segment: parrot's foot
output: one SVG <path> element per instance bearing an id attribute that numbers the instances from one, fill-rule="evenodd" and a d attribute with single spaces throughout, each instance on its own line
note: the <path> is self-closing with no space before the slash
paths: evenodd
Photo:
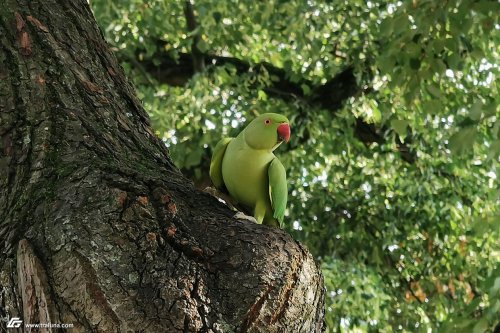
<path id="1" fill-rule="evenodd" d="M 211 195 L 216 198 L 219 202 L 223 203 L 227 206 L 232 210 L 237 210 L 231 199 L 228 195 L 223 193 L 216 189 L 212 187 L 206 187 L 203 191 Z"/>
<path id="2" fill-rule="evenodd" d="M 243 220 L 247 220 L 252 222 L 254 223 L 258 223 L 256 219 L 252 216 L 249 216 L 245 214 L 242 212 L 237 212 L 233 217 L 237 219 Z"/>
<path id="3" fill-rule="evenodd" d="M 215 188 L 207 186 L 203 191 L 217 198 L 218 198 L 217 192 L 218 192 Z"/>

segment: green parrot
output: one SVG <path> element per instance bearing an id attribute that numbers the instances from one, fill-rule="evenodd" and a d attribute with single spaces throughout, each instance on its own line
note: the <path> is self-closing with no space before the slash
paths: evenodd
<path id="1" fill-rule="evenodd" d="M 219 141 L 214 150 L 210 166 L 209 174 L 215 187 L 220 190 L 226 190 L 234 201 L 253 211 L 253 216 L 257 222 L 277 226 L 282 226 L 287 200 L 287 191 L 286 172 L 282 164 L 272 152 L 284 141 L 289 142 L 291 132 L 288 119 L 284 116 L 273 113 L 265 113 L 256 118 L 235 138 L 225 138 Z"/>

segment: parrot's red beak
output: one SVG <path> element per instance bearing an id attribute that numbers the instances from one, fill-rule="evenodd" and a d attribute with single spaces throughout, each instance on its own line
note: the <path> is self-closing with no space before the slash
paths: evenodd
<path id="1" fill-rule="evenodd" d="M 290 140 L 291 130 L 289 124 L 285 123 L 279 125 L 277 129 L 278 136 L 279 140 L 287 142 Z"/>

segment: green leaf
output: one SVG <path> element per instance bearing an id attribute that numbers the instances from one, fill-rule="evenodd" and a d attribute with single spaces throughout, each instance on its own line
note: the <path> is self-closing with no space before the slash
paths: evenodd
<path id="1" fill-rule="evenodd" d="M 469 113 L 469 117 L 473 120 L 477 120 L 476 121 L 480 119 L 482 114 L 482 108 L 483 104 L 482 101 L 478 100 L 471 106 L 471 108 Z"/>
<path id="2" fill-rule="evenodd" d="M 381 250 L 376 246 L 372 248 L 372 260 L 375 264 L 380 265 L 382 265 L 383 264 Z"/>
<path id="3" fill-rule="evenodd" d="M 448 38 L 443 41 L 444 45 L 449 51 L 456 52 L 457 48 L 457 43 L 456 39 L 452 38 Z"/>
<path id="4" fill-rule="evenodd" d="M 488 319 L 486 318 L 482 318 L 474 325 L 473 329 L 473 333 L 481 333 L 485 332 L 488 328 Z"/>
<path id="5" fill-rule="evenodd" d="M 400 13 L 394 20 L 394 31 L 397 33 L 408 33 L 409 31 L 409 21 L 408 17 L 406 13 Z"/>
<path id="6" fill-rule="evenodd" d="M 500 277 L 496 277 L 498 278 L 495 278 L 493 285 L 491 288 L 490 292 L 492 295 L 496 295 L 496 294 L 500 293 Z"/>
<path id="7" fill-rule="evenodd" d="M 453 69 L 461 69 L 462 65 L 462 61 L 461 57 L 457 54 L 456 53 L 452 53 L 448 58 L 448 65 Z"/>
<path id="8" fill-rule="evenodd" d="M 472 6 L 473 10 L 480 12 L 484 14 L 488 14 L 491 12 L 498 12 L 500 9 L 500 7 L 496 1 L 488 1 L 482 0 L 484 1 L 478 1 L 474 2 Z"/>
<path id="9" fill-rule="evenodd" d="M 404 49 L 405 53 L 412 57 L 418 58 L 421 55 L 422 49 L 420 45 L 413 42 L 411 42 L 406 45 L 405 45 Z"/>
<path id="10" fill-rule="evenodd" d="M 392 34 L 393 30 L 393 26 L 394 22 L 392 18 L 385 18 L 380 25 L 380 32 L 382 35 L 383 36 L 389 36 Z"/>
<path id="11" fill-rule="evenodd" d="M 442 96 L 440 88 L 436 85 L 435 84 L 431 84 L 427 86 L 427 91 L 432 95 L 437 98 L 441 98 Z"/>
<path id="12" fill-rule="evenodd" d="M 496 139 L 498 140 L 494 140 L 490 147 L 490 150 L 488 156 L 489 159 L 495 158 L 500 155 L 500 139 Z"/>
<path id="13" fill-rule="evenodd" d="M 451 151 L 455 154 L 459 154 L 463 153 L 472 148 L 475 138 L 477 134 L 477 130 L 476 127 L 470 126 L 460 130 L 452 136 L 449 140 L 449 146 Z"/>
<path id="14" fill-rule="evenodd" d="M 424 112 L 431 114 L 437 114 L 441 113 L 442 109 L 442 105 L 440 101 L 435 99 L 431 99 L 433 100 L 424 101 L 422 104 L 422 108 Z"/>
<path id="15" fill-rule="evenodd" d="M 259 90 L 258 93 L 258 99 L 264 101 L 268 100 L 267 99 L 267 95 L 263 90 Z"/>
<path id="16" fill-rule="evenodd" d="M 303 83 L 302 85 L 301 83 L 301 88 L 305 96 L 309 95 L 311 93 L 311 89 L 308 84 Z"/>
<path id="17" fill-rule="evenodd" d="M 395 65 L 394 57 L 392 56 L 382 56 L 377 59 L 378 66 L 380 70 L 384 73 L 390 74 L 394 69 L 394 63 Z"/>
<path id="18" fill-rule="evenodd" d="M 209 46 L 207 42 L 200 38 L 196 45 L 199 51 L 203 53 L 205 53 L 209 50 Z"/>
<path id="19" fill-rule="evenodd" d="M 395 119 L 391 121 L 391 126 L 396 132 L 400 137 L 403 141 L 407 134 L 408 122 L 405 120 L 404 120 Z"/>

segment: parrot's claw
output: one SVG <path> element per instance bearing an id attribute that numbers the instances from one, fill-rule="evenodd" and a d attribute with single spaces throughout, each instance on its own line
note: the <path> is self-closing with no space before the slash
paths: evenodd
<path id="1" fill-rule="evenodd" d="M 219 202 L 223 203 L 227 206 L 232 210 L 237 210 L 234 203 L 232 202 L 230 197 L 222 192 L 217 190 L 216 188 L 210 187 L 206 187 L 203 191 L 211 195 L 216 198 Z"/>
<path id="2" fill-rule="evenodd" d="M 237 212 L 233 217 L 240 220 L 246 220 L 250 221 L 254 223 L 257 223 L 257 221 L 253 216 L 249 216 L 241 212 Z"/>

